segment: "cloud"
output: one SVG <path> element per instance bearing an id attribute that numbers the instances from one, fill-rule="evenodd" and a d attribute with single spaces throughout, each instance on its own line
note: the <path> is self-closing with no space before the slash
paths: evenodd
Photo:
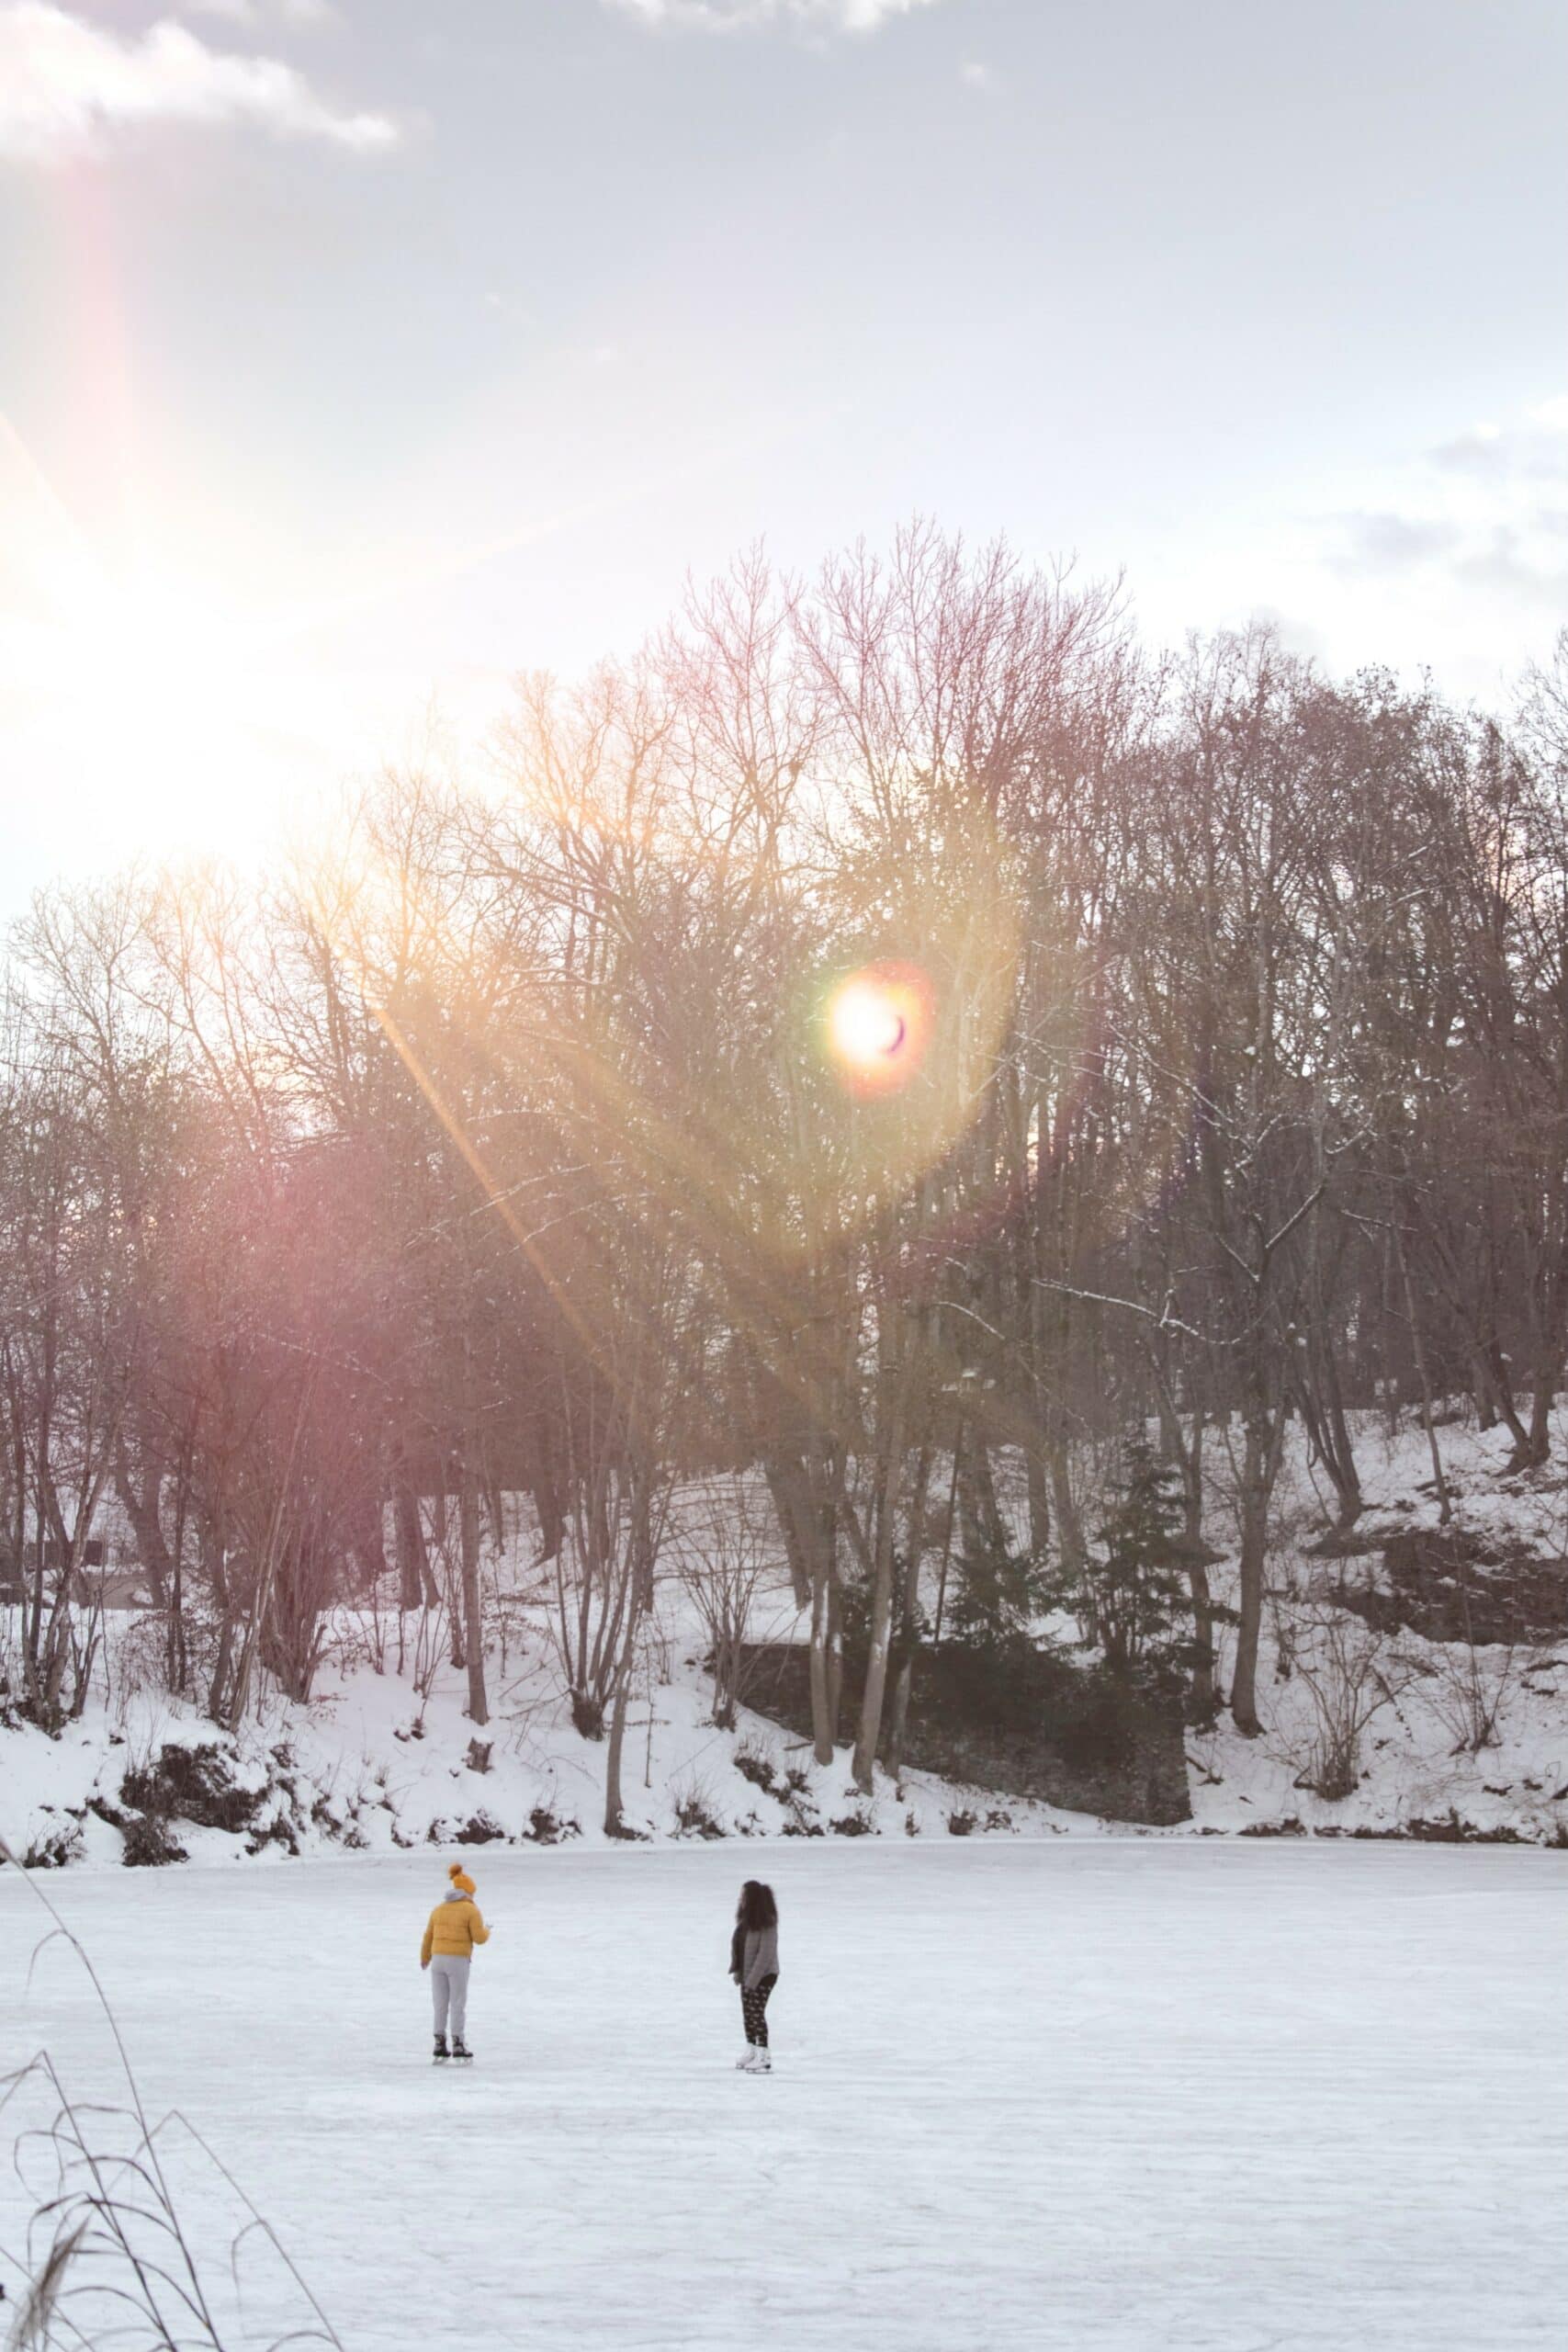
<path id="1" fill-rule="evenodd" d="M 927 6 L 942 5 L 942 0 L 602 0 L 602 4 L 635 17 L 649 27 L 726 32 L 758 29 L 773 26 L 789 26 L 825 33 L 874 34 L 888 22 Z"/>
<path id="2" fill-rule="evenodd" d="M 1483 423 L 1430 448 L 1404 472 L 1399 501 L 1334 516 L 1327 561 L 1340 576 L 1441 582 L 1476 588 L 1528 605 L 1562 605 L 1568 588 L 1562 542 L 1568 537 L 1568 399 L 1544 401 L 1506 424 Z"/>
<path id="3" fill-rule="evenodd" d="M 1506 428 L 1486 422 L 1439 446 L 1431 452 L 1433 462 L 1447 473 L 1496 481 L 1510 480 L 1568 482 L 1568 399 L 1558 398 L 1540 404 Z"/>
<path id="4" fill-rule="evenodd" d="M 116 36 L 45 0 L 0 6 L 0 159 L 51 163 L 98 148 L 107 137 L 149 124 L 251 124 L 277 138 L 319 140 L 359 153 L 383 150 L 397 142 L 398 127 L 384 114 L 341 112 L 323 100 L 298 70 L 274 59 L 216 51 L 186 28 L 165 18 L 138 38 Z"/>
<path id="5" fill-rule="evenodd" d="M 1336 559 L 1337 568 L 1353 571 L 1395 572 L 1453 551 L 1461 537 L 1456 526 L 1440 520 L 1425 520 L 1391 512 L 1368 512 L 1344 516 L 1345 543 Z"/>
<path id="6" fill-rule="evenodd" d="M 339 11 L 331 0 L 179 0 L 181 14 L 217 17 L 240 27 L 257 28 L 269 19 L 280 25 L 310 29 L 339 21 Z"/>

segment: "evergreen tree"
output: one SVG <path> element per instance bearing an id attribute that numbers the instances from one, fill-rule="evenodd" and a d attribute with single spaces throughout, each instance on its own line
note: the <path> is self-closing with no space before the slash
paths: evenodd
<path id="1" fill-rule="evenodd" d="M 1126 1442 L 1117 1498 L 1098 1533 L 1099 1550 L 1087 1549 L 1081 1568 L 1059 1570 L 1052 1582 L 1050 1598 L 1077 1613 L 1087 1638 L 1101 1650 L 1107 1670 L 1121 1681 L 1162 1678 L 1189 1660 L 1190 1595 L 1179 1562 L 1183 1513 L 1178 1470 L 1157 1458 L 1141 1434 Z"/>

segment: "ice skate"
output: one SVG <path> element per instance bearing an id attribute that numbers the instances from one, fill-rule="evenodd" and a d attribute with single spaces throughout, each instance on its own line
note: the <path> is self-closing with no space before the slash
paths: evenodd
<path id="1" fill-rule="evenodd" d="M 437 2034 L 434 2041 L 433 2062 L 438 2064 L 447 2061 L 449 2054 L 447 2042 L 445 2035 Z"/>
<path id="2" fill-rule="evenodd" d="M 455 2062 L 472 2063 L 473 2053 L 468 2046 L 461 2035 L 456 2035 L 453 2040 L 451 2056 Z"/>

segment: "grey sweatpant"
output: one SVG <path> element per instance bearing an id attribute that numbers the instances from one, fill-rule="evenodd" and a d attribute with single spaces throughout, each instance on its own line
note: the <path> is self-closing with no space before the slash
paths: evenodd
<path id="1" fill-rule="evenodd" d="M 437 1955 L 432 1958 L 430 1966 L 434 2004 L 434 2030 L 438 2036 L 446 2033 L 450 2011 L 451 2031 L 460 2040 L 464 2033 L 470 1960 L 468 1956 Z"/>

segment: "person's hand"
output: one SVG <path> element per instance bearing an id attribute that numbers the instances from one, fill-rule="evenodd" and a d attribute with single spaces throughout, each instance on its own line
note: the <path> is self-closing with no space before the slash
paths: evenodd
<path id="1" fill-rule="evenodd" d="M 428 1960 L 422 1959 L 421 1963 L 422 1972 L 427 1970 L 430 1964 Z"/>

